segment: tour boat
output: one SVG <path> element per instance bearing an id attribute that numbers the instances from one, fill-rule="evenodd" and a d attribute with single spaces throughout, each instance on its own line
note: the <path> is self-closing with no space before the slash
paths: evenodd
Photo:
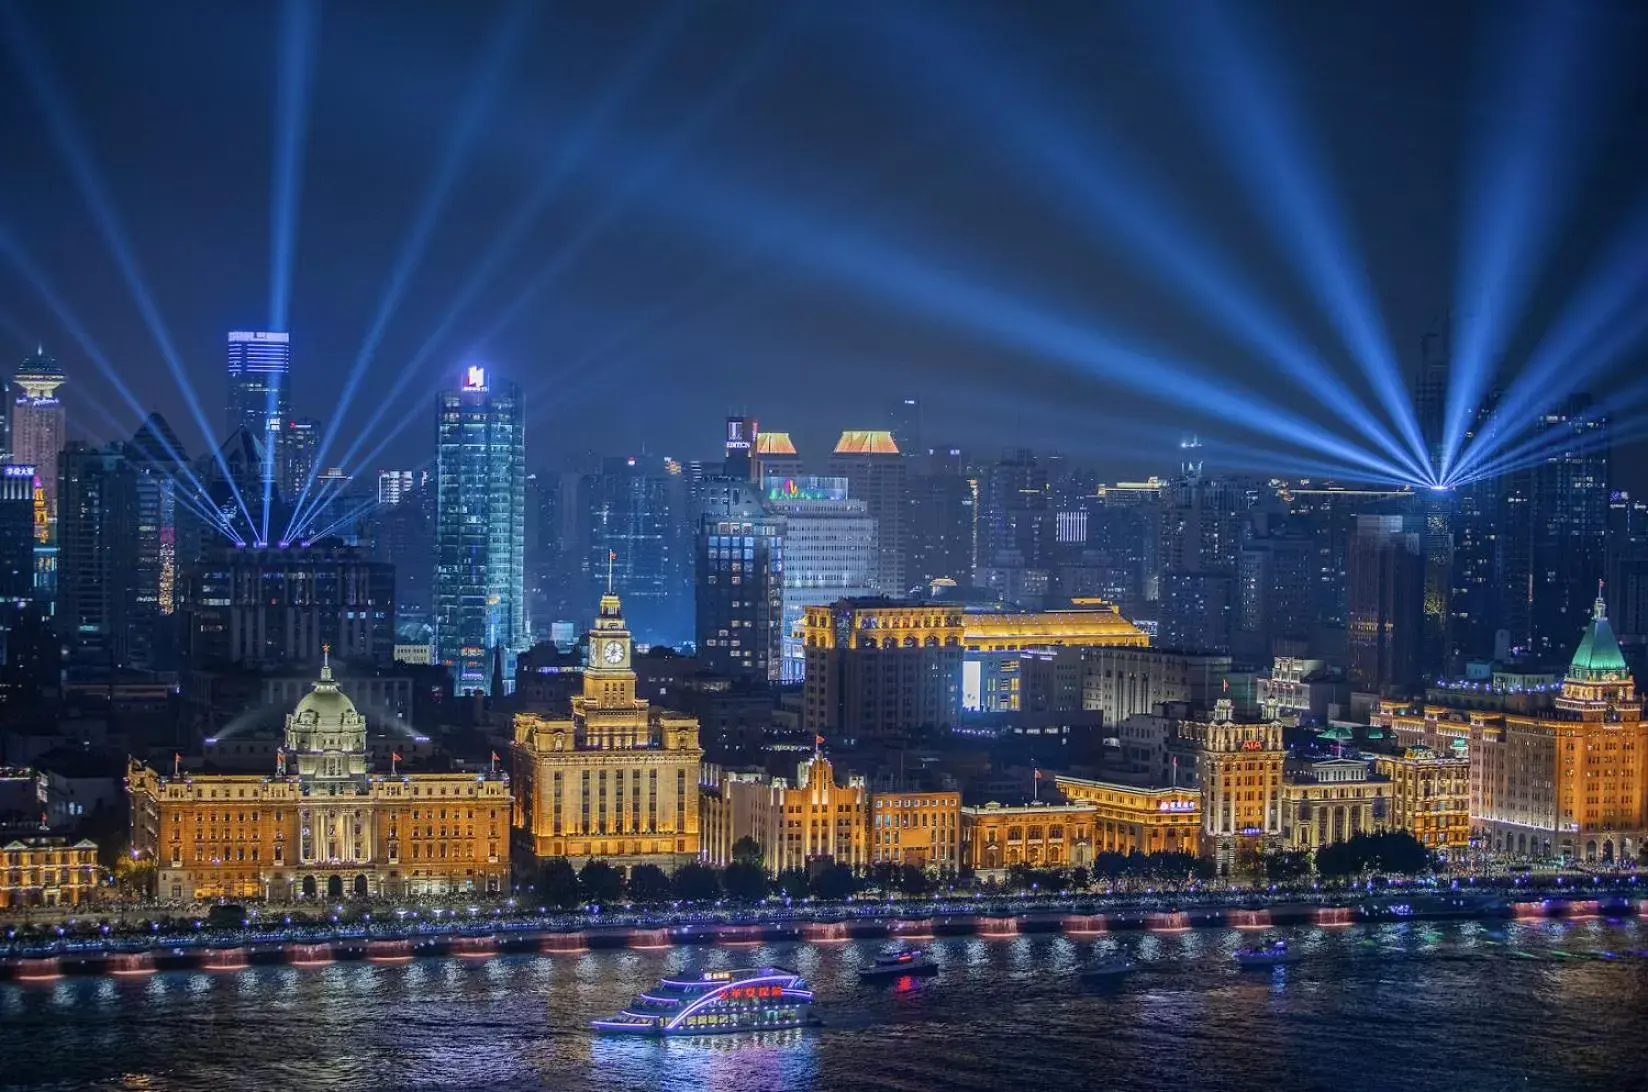
<path id="1" fill-rule="evenodd" d="M 614 1017 L 591 1022 L 599 1032 L 665 1037 L 782 1030 L 815 1026 L 818 1022 L 812 1012 L 813 993 L 795 972 L 777 966 L 708 972 L 698 979 L 663 979 L 653 990 L 637 995 L 628 1007 Z"/>
<path id="2" fill-rule="evenodd" d="M 877 955 L 872 966 L 861 971 L 861 981 L 876 981 L 909 977 L 924 977 L 939 974 L 939 966 L 920 949 L 903 948 Z"/>
<path id="3" fill-rule="evenodd" d="M 1083 978 L 1093 980 L 1114 980 L 1129 974 L 1138 968 L 1138 964 L 1126 956 L 1119 955 L 1095 961 L 1083 971 Z"/>
<path id="4" fill-rule="evenodd" d="M 1242 948 L 1235 953 L 1236 962 L 1244 969 L 1265 969 L 1294 962 L 1298 959 L 1297 953 L 1289 949 L 1285 940 L 1278 939 L 1268 944 L 1254 947 Z"/>

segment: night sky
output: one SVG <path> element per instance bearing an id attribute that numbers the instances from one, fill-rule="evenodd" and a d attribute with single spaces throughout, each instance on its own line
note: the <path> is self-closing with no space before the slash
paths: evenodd
<path id="1" fill-rule="evenodd" d="M 1064 449 L 1118 475 L 1170 468 L 1181 433 L 1193 430 L 1277 446 L 1248 432 L 1216 384 L 1163 402 L 1011 332 L 1025 313 L 1046 309 L 1097 337 L 1192 362 L 1339 433 L 1348 430 L 1102 226 L 1070 187 L 1048 184 L 1024 145 L 1058 129 L 1095 138 L 1054 144 L 1169 209 L 1198 252 L 1217 254 L 1245 299 L 1257 300 L 1376 406 L 1319 302 L 1240 178 L 1230 150 L 1266 157 L 1267 144 L 1213 107 L 1225 62 L 1184 26 L 1196 5 L 1080 3 L 443 3 L 321 3 L 316 6 L 290 285 L 295 411 L 330 421 L 423 207 L 435 217 L 339 430 L 345 447 L 388 400 L 366 449 L 410 416 L 371 467 L 416 464 L 432 452 L 434 389 L 474 360 L 532 392 L 528 464 L 542 468 L 582 450 L 711 456 L 725 412 L 746 409 L 816 453 L 843 427 L 884 427 L 885 399 L 908 393 L 925 401 L 927 440 Z M 1349 261 L 1370 287 L 1404 381 L 1418 368 L 1420 337 L 1456 311 L 1466 212 L 1500 185 L 1471 168 L 1471 149 L 1507 132 L 1557 184 L 1536 196 L 1524 221 L 1539 238 L 1508 281 L 1523 288 L 1503 357 L 1509 373 L 1555 322 L 1648 193 L 1648 20 L 1634 4 L 1568 4 L 1569 79 L 1551 125 L 1525 124 L 1505 42 L 1539 10 L 1509 3 L 1289 2 L 1227 6 L 1255 63 L 1288 108 L 1326 205 L 1341 212 Z M 276 3 L 37 3 L 12 6 L 0 66 L 0 226 L 21 246 L 145 406 L 165 412 L 193 454 L 202 440 L 17 58 L 31 48 L 57 85 L 212 430 L 222 429 L 224 332 L 270 324 L 272 195 L 285 9 Z M 0 358 L 19 359 L 40 340 L 68 371 L 71 433 L 102 439 L 128 434 L 138 421 L 16 266 L 0 255 Z M 1004 308 L 982 316 L 978 298 L 901 291 L 912 268 L 981 286 Z M 1586 382 L 1596 391 L 1644 369 L 1641 342 Z M 478 291 L 468 285 L 510 222 L 523 223 Z M 1616 457 L 1618 481 L 1648 488 L 1637 451 Z M 1639 322 L 1648 259 L 1632 270 Z M 444 160 L 450 187 L 431 203 Z M 118 418 L 119 434 L 86 399 Z"/>

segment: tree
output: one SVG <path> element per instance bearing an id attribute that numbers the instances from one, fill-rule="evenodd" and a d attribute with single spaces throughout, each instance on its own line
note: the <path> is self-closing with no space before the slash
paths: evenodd
<path id="1" fill-rule="evenodd" d="M 1434 858 L 1428 849 L 1408 831 L 1385 831 L 1374 834 L 1358 833 L 1346 841 L 1321 847 L 1317 852 L 1316 863 L 1317 871 L 1325 877 L 1340 878 L 1371 871 L 1402 874 L 1411 874 L 1428 871 L 1434 866 Z"/>
<path id="2" fill-rule="evenodd" d="M 1307 851 L 1283 851 L 1263 853 L 1260 858 L 1261 869 L 1266 879 L 1271 883 L 1282 884 L 1293 882 L 1308 875 L 1311 868 L 1311 857 Z"/>
<path id="3" fill-rule="evenodd" d="M 806 897 L 810 892 L 808 875 L 805 869 L 799 868 L 784 869 L 779 873 L 774 884 L 775 889 L 788 898 L 797 899 Z"/>
<path id="4" fill-rule="evenodd" d="M 842 900 L 855 893 L 858 888 L 858 883 L 850 868 L 843 864 L 834 863 L 825 865 L 812 874 L 810 884 L 812 894 L 817 898 L 824 900 Z"/>
<path id="5" fill-rule="evenodd" d="M 672 877 L 671 881 L 675 896 L 682 901 L 700 903 L 717 901 L 721 894 L 720 880 L 714 869 L 698 863 L 689 863 L 678 868 Z"/>
<path id="6" fill-rule="evenodd" d="M 1079 866 L 1072 871 L 1070 881 L 1072 887 L 1078 890 L 1086 890 L 1091 884 L 1091 876 L 1087 868 Z"/>
<path id="7" fill-rule="evenodd" d="M 642 864 L 633 868 L 628 884 L 629 899 L 641 903 L 657 903 L 665 901 L 671 897 L 671 880 L 658 865 Z"/>
<path id="8" fill-rule="evenodd" d="M 590 859 L 578 873 L 578 881 L 584 900 L 588 903 L 601 905 L 618 901 L 623 895 L 623 876 L 615 867 L 603 860 Z"/>
<path id="9" fill-rule="evenodd" d="M 566 859 L 557 857 L 546 860 L 538 873 L 536 885 L 539 894 L 545 905 L 567 908 L 576 905 L 580 900 L 581 893 L 578 875 Z"/>
<path id="10" fill-rule="evenodd" d="M 764 852 L 758 841 L 753 837 L 746 835 L 736 840 L 731 848 L 731 859 L 733 863 L 760 866 L 764 866 Z"/>
<path id="11" fill-rule="evenodd" d="M 768 891 L 769 881 L 764 869 L 760 865 L 743 862 L 734 862 L 723 871 L 722 884 L 729 898 L 744 902 L 756 902 L 764 899 Z"/>
<path id="12" fill-rule="evenodd" d="M 913 865 L 905 865 L 899 870 L 896 881 L 896 885 L 899 891 L 904 894 L 917 897 L 927 894 L 932 888 L 932 882 L 923 870 Z"/>

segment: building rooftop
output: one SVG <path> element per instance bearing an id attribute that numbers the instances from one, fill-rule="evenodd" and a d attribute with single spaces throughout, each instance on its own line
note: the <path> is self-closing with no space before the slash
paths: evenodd
<path id="1" fill-rule="evenodd" d="M 853 454 L 896 455 L 900 452 L 891 432 L 884 430 L 847 430 L 842 433 L 834 450 L 834 454 Z"/>
<path id="2" fill-rule="evenodd" d="M 1592 681 L 1622 678 L 1628 674 L 1628 668 L 1615 635 L 1607 618 L 1604 602 L 1600 594 L 1594 604 L 1591 622 L 1573 657 L 1568 674 L 1569 678 Z"/>
<path id="3" fill-rule="evenodd" d="M 756 447 L 756 454 L 761 455 L 782 455 L 793 456 L 798 454 L 789 433 L 785 432 L 761 432 L 757 434 Z"/>

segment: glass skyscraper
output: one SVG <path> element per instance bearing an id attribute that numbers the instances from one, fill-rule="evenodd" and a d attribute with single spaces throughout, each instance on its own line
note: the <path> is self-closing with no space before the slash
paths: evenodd
<path id="1" fill-rule="evenodd" d="M 522 409 L 519 388 L 513 383 L 489 383 L 485 368 L 469 366 L 458 389 L 441 392 L 438 399 L 437 438 L 437 512 L 434 610 L 437 647 L 441 661 L 453 671 L 459 691 L 490 690 L 495 650 L 502 649 L 504 678 L 513 678 L 513 653 L 525 648 L 529 639 L 525 593 L 525 461 Z"/>
<path id="2" fill-rule="evenodd" d="M 228 390 L 225 436 L 232 436 L 237 429 L 244 428 L 262 446 L 266 463 L 261 479 L 277 480 L 284 466 L 284 446 L 283 428 L 290 414 L 290 340 L 287 331 L 230 331 L 227 343 Z"/>

